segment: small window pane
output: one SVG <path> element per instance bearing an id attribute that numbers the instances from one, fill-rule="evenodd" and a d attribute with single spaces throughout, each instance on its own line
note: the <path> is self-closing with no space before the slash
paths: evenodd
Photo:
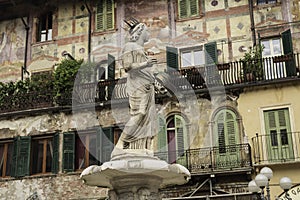
<path id="1" fill-rule="evenodd" d="M 46 172 L 51 172 L 52 166 L 53 150 L 52 142 L 51 140 L 47 140 L 46 155 Z"/>
<path id="2" fill-rule="evenodd" d="M 271 139 L 271 145 L 274 146 L 278 146 L 277 132 L 274 130 L 273 129 L 270 133 Z"/>
<path id="3" fill-rule="evenodd" d="M 43 157 L 43 152 L 44 140 L 35 140 L 33 141 L 32 142 L 32 166 L 32 174 L 41 173 L 42 173 Z"/>
<path id="4" fill-rule="evenodd" d="M 192 53 L 190 52 L 183 52 L 182 55 L 182 67 L 192 66 L 190 65 L 192 65 L 190 61 L 192 60 Z"/>
<path id="5" fill-rule="evenodd" d="M 84 144 L 86 139 L 85 136 L 80 136 L 82 137 L 76 137 L 76 145 L 75 149 L 76 153 L 75 158 L 75 168 L 77 169 L 81 169 L 85 168 L 85 144 Z"/>
<path id="6" fill-rule="evenodd" d="M 281 55 L 282 52 L 281 49 L 280 39 L 274 39 L 272 40 L 273 46 L 274 55 Z"/>
<path id="7" fill-rule="evenodd" d="M 288 145 L 289 144 L 288 139 L 288 134 L 286 129 L 281 129 L 280 131 L 281 137 L 281 141 L 282 145 Z"/>
<path id="8" fill-rule="evenodd" d="M 89 166 L 91 165 L 95 165 L 99 164 L 96 162 L 98 162 L 96 156 L 97 145 L 96 142 L 96 135 L 94 134 L 92 135 L 90 135 L 89 140 Z"/>
<path id="9" fill-rule="evenodd" d="M 200 51 L 195 51 L 194 54 L 194 65 L 203 65 L 205 64 L 204 55 L 204 51 L 202 51 L 198 50 Z"/>
<path id="10" fill-rule="evenodd" d="M 49 29 L 48 32 L 48 36 L 47 40 L 52 40 L 52 29 Z"/>
<path id="11" fill-rule="evenodd" d="M 264 46 L 263 52 L 263 56 L 267 56 L 271 55 L 270 43 L 268 39 L 267 41 L 262 41 L 262 45 Z"/>

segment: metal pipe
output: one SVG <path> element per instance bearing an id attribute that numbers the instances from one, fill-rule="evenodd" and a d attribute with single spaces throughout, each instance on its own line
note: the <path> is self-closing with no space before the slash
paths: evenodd
<path id="1" fill-rule="evenodd" d="M 88 34 L 88 61 L 90 64 L 91 60 L 91 54 L 90 56 L 91 52 L 91 23 L 92 23 L 91 21 L 92 17 L 92 13 L 89 7 L 86 2 L 85 0 L 85 5 L 88 11 L 89 15 Z"/>
<path id="2" fill-rule="evenodd" d="M 21 69 L 21 80 L 25 79 L 24 78 L 24 72 L 27 72 L 28 74 L 27 67 L 27 60 L 28 44 L 29 31 L 30 27 L 28 26 L 28 22 L 26 23 L 24 19 L 22 17 L 21 19 L 25 27 L 26 32 L 25 47 L 24 60 L 24 64 Z M 28 17 L 27 20 L 28 21 Z"/>
<path id="3" fill-rule="evenodd" d="M 250 17 L 251 26 L 252 38 L 253 46 L 256 46 L 256 40 L 255 25 L 254 19 L 253 8 L 253 0 L 248 0 L 249 7 Z"/>

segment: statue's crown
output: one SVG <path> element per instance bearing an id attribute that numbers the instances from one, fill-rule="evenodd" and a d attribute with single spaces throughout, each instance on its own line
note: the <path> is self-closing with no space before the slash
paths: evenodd
<path id="1" fill-rule="evenodd" d="M 131 32 L 140 22 L 136 19 L 132 17 L 133 18 L 131 18 L 128 20 L 124 20 L 124 21 L 128 26 L 130 29 L 129 31 Z"/>

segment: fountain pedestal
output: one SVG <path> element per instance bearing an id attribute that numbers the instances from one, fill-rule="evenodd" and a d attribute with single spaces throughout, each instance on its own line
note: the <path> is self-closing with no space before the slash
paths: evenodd
<path id="1" fill-rule="evenodd" d="M 178 164 L 170 164 L 155 157 L 151 156 L 127 154 L 120 156 L 109 161 L 100 166 L 93 165 L 85 169 L 79 177 L 88 185 L 110 188 L 109 194 L 110 200 L 157 200 L 161 199 L 158 190 L 164 187 L 174 185 L 181 185 L 187 182 L 190 178 L 190 173 L 186 168 Z"/>

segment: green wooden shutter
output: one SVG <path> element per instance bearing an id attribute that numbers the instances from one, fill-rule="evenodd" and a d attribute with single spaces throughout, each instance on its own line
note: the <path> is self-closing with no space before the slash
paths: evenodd
<path id="1" fill-rule="evenodd" d="M 108 80 L 115 80 L 115 57 L 110 54 L 108 54 Z"/>
<path id="2" fill-rule="evenodd" d="M 114 27 L 114 5 L 113 0 L 107 0 L 106 7 L 106 29 L 109 30 L 113 29 Z"/>
<path id="3" fill-rule="evenodd" d="M 185 126 L 185 125 L 184 121 L 182 117 L 178 115 L 175 115 L 175 126 L 176 132 L 177 146 L 178 156 L 182 156 L 183 152 L 184 154 L 185 144 L 184 138 L 185 130 L 184 132 Z"/>
<path id="4" fill-rule="evenodd" d="M 17 163 L 18 147 L 18 138 L 15 138 L 13 144 L 13 151 L 12 162 L 10 172 L 12 177 L 15 177 L 16 175 L 16 169 L 17 169 L 16 167 Z"/>
<path id="5" fill-rule="evenodd" d="M 113 152 L 114 144 L 114 128 L 112 127 L 107 127 L 105 128 L 98 128 L 97 131 L 97 142 L 98 146 L 97 153 L 97 159 L 100 161 L 100 165 L 101 164 L 105 162 L 110 161 L 112 150 Z"/>
<path id="6" fill-rule="evenodd" d="M 199 13 L 199 5 L 198 7 L 199 3 L 198 5 L 198 0 L 190 0 L 190 15 L 193 16 L 197 16 Z"/>
<path id="7" fill-rule="evenodd" d="M 53 138 L 53 152 L 52 167 L 52 173 L 58 173 L 59 169 L 59 133 L 56 133 Z"/>
<path id="8" fill-rule="evenodd" d="M 236 137 L 238 134 L 237 135 L 236 124 L 235 125 L 236 121 L 236 120 L 232 113 L 231 114 L 228 110 L 226 113 L 226 130 L 228 137 L 228 145 L 236 145 Z"/>
<path id="9" fill-rule="evenodd" d="M 96 28 L 99 30 L 104 30 L 104 1 L 100 1 L 97 5 L 96 23 Z"/>
<path id="10" fill-rule="evenodd" d="M 166 50 L 167 66 L 169 68 L 171 68 L 176 70 L 180 69 L 178 67 L 178 49 L 174 47 L 168 47 L 167 45 Z"/>
<path id="11" fill-rule="evenodd" d="M 11 171 L 11 176 L 18 177 L 20 177 L 30 175 L 30 155 L 31 141 L 31 137 L 29 136 L 25 136 L 27 137 L 18 137 L 14 140 L 14 144 L 13 161 Z"/>
<path id="12" fill-rule="evenodd" d="M 212 42 L 204 45 L 205 51 L 205 61 L 206 75 L 207 73 L 206 79 L 206 83 L 209 85 L 215 85 L 220 84 L 221 79 L 218 73 L 217 66 L 216 68 L 217 60 L 217 47 L 216 42 Z"/>
<path id="13" fill-rule="evenodd" d="M 188 4 L 187 0 L 178 0 L 178 6 L 179 18 L 184 18 L 188 17 L 188 7 L 187 2 Z"/>
<path id="14" fill-rule="evenodd" d="M 209 42 L 211 43 L 207 43 L 204 45 L 205 51 L 205 59 L 206 65 L 213 65 L 217 64 L 217 46 L 216 42 Z"/>
<path id="15" fill-rule="evenodd" d="M 158 133 L 157 144 L 158 152 L 165 152 L 163 153 L 167 152 L 167 142 L 166 123 L 165 119 L 161 116 L 158 116 L 158 121 L 159 129 Z"/>
<path id="16" fill-rule="evenodd" d="M 290 134 L 291 130 L 288 109 L 279 109 L 277 110 L 266 111 L 264 112 L 265 124 L 266 133 L 267 141 L 266 139 L 267 145 L 268 157 L 270 161 L 274 161 L 284 159 L 294 159 L 293 144 L 292 139 L 292 135 Z"/>
<path id="17" fill-rule="evenodd" d="M 108 55 L 108 80 L 114 81 L 115 79 L 115 57 L 109 54 Z M 114 91 L 115 86 L 114 82 L 111 82 L 108 87 L 107 89 L 108 93 L 107 95 L 108 99 L 111 99 L 113 94 L 113 89 Z"/>
<path id="18" fill-rule="evenodd" d="M 99 1 L 99 2 L 97 5 L 96 24 L 97 29 L 100 30 L 110 30 L 114 28 L 114 4 L 113 0 L 101 0 L 103 1 Z"/>
<path id="19" fill-rule="evenodd" d="M 63 171 L 66 172 L 70 172 L 74 171 L 75 167 L 75 133 L 73 132 L 63 133 Z"/>
<path id="20" fill-rule="evenodd" d="M 290 29 L 282 33 L 283 50 L 285 55 L 293 55 L 293 44 L 292 40 L 291 33 Z M 284 64 L 286 64 L 286 68 L 287 76 L 295 76 L 296 74 L 296 67 L 294 57 L 293 58 L 291 61 L 288 61 Z"/>

